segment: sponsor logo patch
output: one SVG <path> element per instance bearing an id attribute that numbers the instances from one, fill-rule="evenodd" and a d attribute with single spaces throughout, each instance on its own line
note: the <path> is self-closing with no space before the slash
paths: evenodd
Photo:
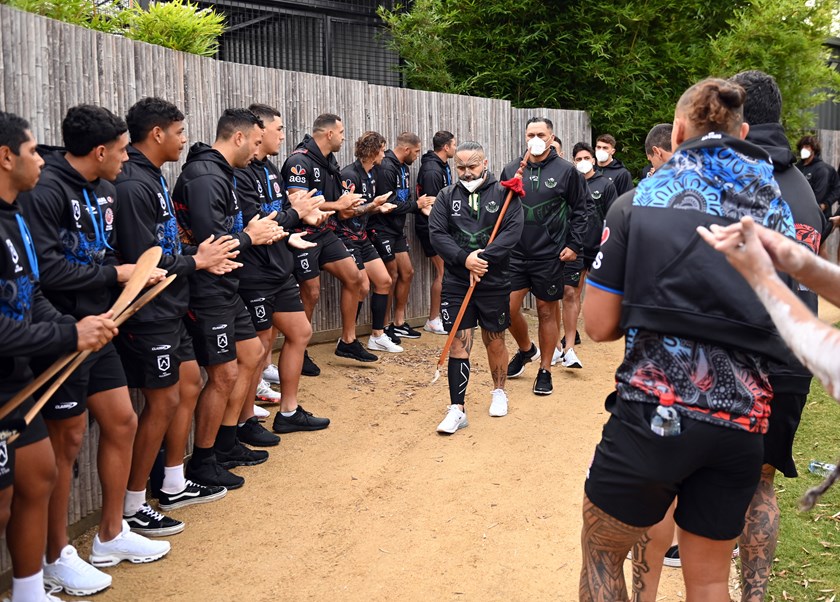
<path id="1" fill-rule="evenodd" d="M 5 468 L 7 464 L 9 456 L 7 446 L 5 440 L 0 443 L 0 467 Z"/>
<path id="2" fill-rule="evenodd" d="M 305 176 L 307 172 L 299 163 L 291 168 L 291 173 L 298 176 Z"/>
<path id="3" fill-rule="evenodd" d="M 152 349 L 150 350 L 154 352 L 159 351 L 163 351 L 168 350 L 172 347 L 169 345 L 161 345 L 150 348 Z"/>
<path id="4" fill-rule="evenodd" d="M 300 265 L 302 270 L 308 270 L 309 268 L 309 260 L 305 258 L 304 258 L 300 260 Z"/>
<path id="5" fill-rule="evenodd" d="M 255 307 L 255 314 L 258 319 L 264 319 L 266 315 L 265 305 L 260 305 Z"/>
<path id="6" fill-rule="evenodd" d="M 109 207 L 105 210 L 105 214 L 104 218 L 107 225 L 112 225 L 114 220 L 114 214 L 113 209 Z"/>
<path id="7" fill-rule="evenodd" d="M 78 221 L 81 216 L 81 210 L 80 205 L 78 200 L 73 199 L 71 202 L 73 216 L 74 220 Z"/>
<path id="8" fill-rule="evenodd" d="M 54 406 L 55 411 L 56 410 L 68 410 L 73 408 L 77 406 L 77 402 L 64 402 Z"/>
<path id="9" fill-rule="evenodd" d="M 227 327 L 227 324 L 221 324 L 211 327 L 211 330 L 219 330 L 223 329 Z"/>
<path id="10" fill-rule="evenodd" d="M 557 182 L 554 178 L 550 178 L 544 182 L 544 183 L 547 188 L 552 188 L 556 187 L 557 183 Z"/>
<path id="11" fill-rule="evenodd" d="M 604 245 L 608 240 L 610 236 L 610 228 L 607 226 L 605 226 L 602 232 L 601 241 L 601 245 Z"/>
<path id="12" fill-rule="evenodd" d="M 225 350 L 228 346 L 228 338 L 227 333 L 217 335 L 217 347 L 221 350 Z"/>
<path id="13" fill-rule="evenodd" d="M 170 355 L 166 354 L 167 355 L 157 355 L 157 364 L 160 372 L 164 373 L 169 371 L 171 364 Z"/>

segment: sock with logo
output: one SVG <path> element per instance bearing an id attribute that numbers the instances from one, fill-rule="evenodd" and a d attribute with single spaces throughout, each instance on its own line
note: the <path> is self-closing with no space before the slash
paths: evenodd
<path id="1" fill-rule="evenodd" d="M 448 361 L 448 377 L 450 397 L 450 403 L 457 405 L 464 405 L 465 393 L 469 380 L 471 367 L 469 359 L 453 358 L 450 357 Z"/>

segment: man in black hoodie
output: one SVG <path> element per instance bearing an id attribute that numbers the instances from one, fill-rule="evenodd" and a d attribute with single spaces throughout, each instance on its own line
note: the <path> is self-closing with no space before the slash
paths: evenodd
<path id="1" fill-rule="evenodd" d="M 119 201 L 116 214 L 117 253 L 122 261 L 135 262 L 149 247 L 160 246 L 164 252 L 158 266 L 178 278 L 140 313 L 126 323 L 116 341 L 129 386 L 141 389 L 146 402 L 139 419 L 123 513 L 133 531 L 150 536 L 172 535 L 183 530 L 185 524 L 155 511 L 146 502 L 146 483 L 165 434 L 166 449 L 160 502 L 162 509 L 169 510 L 193 503 L 209 502 L 222 497 L 227 493 L 223 486 L 206 487 L 184 480 L 183 461 L 198 394 L 201 388 L 201 377 L 190 337 L 183 322 L 189 303 L 189 276 L 199 269 L 218 274 L 228 273 L 240 265 L 232 261 L 238 254 L 238 243 L 230 236 L 210 237 L 197 247 L 181 243 L 169 188 L 160 168 L 164 163 L 178 160 L 185 143 L 183 114 L 175 105 L 158 98 L 143 98 L 129 109 L 126 120 L 132 144 L 127 148 L 129 157 L 115 183 Z"/>
<path id="2" fill-rule="evenodd" d="M 475 142 L 465 142 L 458 145 L 455 160 L 459 183 L 442 189 L 433 205 L 429 218 L 431 243 L 446 263 L 442 294 L 441 313 L 447 331 L 451 330 L 471 283 L 477 282 L 449 352 L 448 371 L 450 402 L 446 416 L 436 429 L 441 434 L 453 434 L 468 425 L 464 404 L 466 390 L 470 375 L 470 354 L 475 326 L 480 325 L 494 387 L 491 394 L 490 416 L 499 417 L 508 414 L 508 399 L 504 390 L 508 357 L 503 336 L 510 322 L 508 313 L 511 288 L 509 269 L 509 255 L 521 237 L 523 229 L 523 210 L 518 196 L 513 195 L 493 241 L 488 242 L 508 192 L 487 169 L 487 161 L 483 147 Z"/>
<path id="3" fill-rule="evenodd" d="M 597 163 L 597 170 L 608 178 L 613 183 L 619 196 L 633 188 L 632 176 L 629 171 L 620 160 L 613 158 L 616 151 L 616 140 L 611 134 L 603 134 L 597 137 L 595 148 Z"/>
<path id="4" fill-rule="evenodd" d="M 117 177 L 125 160 L 128 140 L 126 123 L 105 108 L 81 105 L 69 109 L 62 123 L 62 134 L 67 153 L 54 152 L 46 157 L 46 165 L 37 186 L 20 201 L 29 222 L 39 259 L 42 290 L 56 308 L 79 319 L 108 311 L 115 284 L 127 281 L 134 269 L 133 264 L 117 265 L 113 249 L 116 243 L 114 223 L 115 188 L 109 182 Z M 169 552 L 169 542 L 153 541 L 131 532 L 123 517 L 123 506 L 137 418 L 130 401 L 121 362 L 112 343 L 93 353 L 56 393 L 43 409 L 58 467 L 58 479 L 51 497 L 44 582 L 85 596 L 110 586 L 111 577 L 81 560 L 67 538 L 67 518 L 73 469 L 87 424 L 87 408 L 100 426 L 98 468 L 103 494 L 102 514 L 98 533 L 94 539 L 90 560 L 94 566 L 111 566 L 123 560 L 138 561 L 157 560 Z M 161 279 L 166 273 L 157 269 L 149 284 Z"/>
<path id="5" fill-rule="evenodd" d="M 355 262 L 339 238 L 333 233 L 334 222 L 327 222 L 324 226 L 302 225 L 295 228 L 295 232 L 307 232 L 309 241 L 317 243 L 316 248 L 299 250 L 295 254 L 295 276 L 301 287 L 301 295 L 307 317 L 311 322 L 315 307 L 320 297 L 320 271 L 324 269 L 342 282 L 340 302 L 342 333 L 335 350 L 335 355 L 363 362 L 377 361 L 377 356 L 368 352 L 356 338 L 355 329 L 357 306 L 363 279 Z M 341 181 L 340 169 L 334 154 L 340 150 L 344 140 L 344 126 L 339 116 L 332 114 L 322 114 L 315 119 L 311 136 L 307 135 L 283 164 L 281 172 L 288 193 L 314 190 L 326 200 L 321 210 L 338 212 L 354 208 L 362 202 L 361 194 L 352 193 L 344 194 Z M 315 376 L 320 374 L 320 369 L 305 354 L 303 374 Z"/>
<path id="6" fill-rule="evenodd" d="M 222 276 L 199 270 L 190 276 L 190 297 L 187 326 L 192 336 L 198 361 L 207 370 L 208 380 L 198 399 L 193 456 L 186 468 L 186 476 L 192 481 L 208 486 L 223 485 L 229 489 L 241 487 L 245 479 L 226 471 L 230 467 L 257 464 L 267 461 L 267 452 L 247 448 L 236 439 L 238 419 L 249 392 L 251 376 L 264 359 L 263 348 L 256 334 L 247 309 L 238 293 L 239 281 L 235 271 Z M 256 216 L 245 225 L 236 190 L 235 168 L 243 168 L 253 159 L 262 137 L 262 121 L 247 109 L 227 109 L 218 121 L 216 139 L 212 147 L 202 143 L 193 144 L 173 192 L 176 214 L 184 242 L 193 245 L 210 237 L 229 235 L 240 243 L 238 249 L 243 252 L 255 245 L 273 244 L 284 236 L 283 229 L 274 221 L 276 211 L 263 218 Z"/>
<path id="7" fill-rule="evenodd" d="M 0 335 L 4 343 L 0 356 L 0 408 L 33 380 L 30 357 L 48 347 L 60 353 L 99 349 L 111 339 L 116 331 L 110 315 L 88 316 L 77 322 L 73 317 L 57 312 L 41 292 L 39 282 L 39 266 L 32 236 L 16 202 L 19 193 L 30 190 L 36 185 L 44 162 L 36 150 L 36 144 L 27 122 L 16 115 L 0 111 L 0 237 L 4 242 L 0 247 Z M 12 590 L 14 599 L 54 601 L 58 599 L 44 594 L 42 565 L 45 548 L 49 499 L 55 480 L 55 458 L 42 415 L 38 413 L 14 444 L 5 440 L 7 429 L 20 428 L 23 416 L 35 403 L 31 398 L 0 424 L 4 436 L 0 443 L 0 532 L 5 532 L 13 566 Z M 9 522 L 13 498 L 15 511 Z"/>
<path id="8" fill-rule="evenodd" d="M 452 175 L 448 161 L 454 157 L 457 144 L 456 136 L 449 131 L 437 131 L 433 137 L 433 150 L 427 151 L 421 158 L 421 164 L 417 175 L 416 192 L 418 198 L 427 195 L 436 197 L 439 191 L 452 184 Z M 424 327 L 425 331 L 437 334 L 446 334 L 440 318 L 440 300 L 444 266 L 443 261 L 434 249 L 429 238 L 428 217 L 419 211 L 415 216 L 414 228 L 416 236 L 422 247 L 425 255 L 431 260 L 435 271 L 430 290 L 430 302 L 429 317 Z"/>
<path id="9" fill-rule="evenodd" d="M 797 149 L 800 154 L 800 161 L 795 165 L 804 175 L 810 184 L 818 203 L 827 219 L 831 216 L 834 203 L 840 201 L 840 177 L 835 169 L 823 161 L 821 157 L 821 146 L 819 140 L 814 136 L 808 135 L 801 138 L 797 143 Z"/>

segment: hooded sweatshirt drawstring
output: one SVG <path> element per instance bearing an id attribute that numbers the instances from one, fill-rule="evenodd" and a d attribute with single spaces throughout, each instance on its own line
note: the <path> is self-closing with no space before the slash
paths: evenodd
<path id="1" fill-rule="evenodd" d="M 87 189 L 83 189 L 83 193 L 90 217 L 93 224 L 97 245 L 100 249 L 105 248 L 113 250 L 108 243 L 105 234 L 105 228 L 102 216 L 102 212 L 98 210 L 98 205 L 95 211 L 90 199 Z"/>
<path id="2" fill-rule="evenodd" d="M 23 240 L 30 267 L 36 279 L 39 279 L 39 270 L 37 256 L 33 240 L 30 232 L 21 214 L 19 213 L 15 215 L 19 230 Z"/>

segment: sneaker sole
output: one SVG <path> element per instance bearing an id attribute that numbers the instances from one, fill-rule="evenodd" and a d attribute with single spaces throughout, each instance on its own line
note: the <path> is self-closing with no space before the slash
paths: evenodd
<path id="1" fill-rule="evenodd" d="M 223 462 L 218 462 L 219 466 L 225 469 L 229 469 L 244 466 L 253 466 L 258 465 L 264 463 L 268 460 L 268 457 L 260 460 L 251 460 L 247 461 L 241 460 L 234 460 Z"/>
<path id="2" fill-rule="evenodd" d="M 523 365 L 522 369 L 517 372 L 512 374 L 510 373 L 507 374 L 507 378 L 517 378 L 523 374 L 525 370 L 525 368 Z"/>
<path id="3" fill-rule="evenodd" d="M 320 369 L 317 371 L 306 371 L 302 370 L 301 373 L 302 376 L 315 377 L 319 376 L 320 374 Z"/>
<path id="4" fill-rule="evenodd" d="M 507 415 L 508 414 L 508 410 L 506 408 L 502 414 L 498 409 L 494 412 L 491 408 L 488 413 L 492 417 L 503 417 Z"/>
<path id="5" fill-rule="evenodd" d="M 254 447 L 274 447 L 280 444 L 281 441 L 279 436 L 276 441 L 270 442 L 261 442 L 250 440 L 245 439 L 238 435 L 238 440 L 242 443 L 249 446 Z"/>
<path id="6" fill-rule="evenodd" d="M 277 425 L 273 425 L 272 429 L 275 433 L 282 434 L 287 434 L 295 432 L 306 432 L 322 430 L 327 428 L 330 424 L 326 424 L 321 426 L 307 426 L 285 425 L 278 428 Z"/>
<path id="7" fill-rule="evenodd" d="M 227 488 L 220 492 L 206 496 L 191 498 L 187 498 L 182 501 L 176 502 L 172 504 L 165 504 L 159 503 L 159 508 L 164 511 L 168 511 L 177 509 L 192 505 L 208 503 L 224 498 L 227 493 Z"/>
<path id="8" fill-rule="evenodd" d="M 84 588 L 84 589 L 66 586 L 57 579 L 48 577 L 44 577 L 44 584 L 49 589 L 58 588 L 68 595 L 75 596 L 89 596 L 105 590 L 111 587 L 111 582 L 101 587 L 93 588 Z"/>
<path id="9" fill-rule="evenodd" d="M 403 347 L 397 350 L 393 350 L 383 346 L 380 346 L 376 344 L 372 345 L 369 342 L 367 345 L 367 349 L 373 351 L 387 352 L 394 353 L 400 353 L 404 351 Z"/>
<path id="10" fill-rule="evenodd" d="M 681 568 L 681 559 L 674 559 L 665 557 L 663 561 L 663 565 L 673 568 Z"/>
<path id="11" fill-rule="evenodd" d="M 336 356 L 351 359 L 358 361 L 362 363 L 371 363 L 379 360 L 375 355 L 373 359 L 369 359 L 361 358 L 352 354 L 343 352 L 336 350 L 335 353 Z"/>
<path id="12" fill-rule="evenodd" d="M 467 427 L 470 424 L 466 421 L 464 422 L 459 424 L 455 430 L 453 431 L 444 430 L 439 427 L 438 426 L 437 432 L 441 434 L 450 435 L 455 434 L 457 431 Z"/>
<path id="13" fill-rule="evenodd" d="M 576 363 L 569 365 L 564 364 L 563 366 L 566 368 L 571 369 L 583 369 L 582 364 L 576 362 Z"/>
<path id="14" fill-rule="evenodd" d="M 197 479 L 193 476 L 189 474 L 185 474 L 186 478 L 200 485 L 205 485 L 220 486 L 224 487 L 228 491 L 238 489 L 244 486 L 245 480 L 242 476 L 241 479 L 238 483 L 233 484 L 211 483 L 202 483 L 200 479 Z M 170 509 L 160 505 L 161 509 Z M 196 503 L 201 503 L 199 502 L 193 502 Z"/>
<path id="15" fill-rule="evenodd" d="M 92 554 L 89 558 L 90 564 L 98 568 L 115 566 L 124 561 L 128 561 L 134 564 L 140 564 L 153 562 L 162 558 L 168 554 L 170 550 L 163 552 L 164 553 L 145 555 L 109 554 L 100 556 Z"/>
<path id="16" fill-rule="evenodd" d="M 545 396 L 550 395 L 553 393 L 553 388 L 549 390 L 538 390 L 536 388 L 532 389 L 532 390 L 535 395 Z"/>
<path id="17" fill-rule="evenodd" d="M 135 533 L 148 537 L 162 537 L 174 535 L 182 532 L 185 528 L 185 523 L 181 522 L 180 524 L 171 527 L 154 529 L 156 528 L 147 528 L 130 526 L 130 530 Z"/>

